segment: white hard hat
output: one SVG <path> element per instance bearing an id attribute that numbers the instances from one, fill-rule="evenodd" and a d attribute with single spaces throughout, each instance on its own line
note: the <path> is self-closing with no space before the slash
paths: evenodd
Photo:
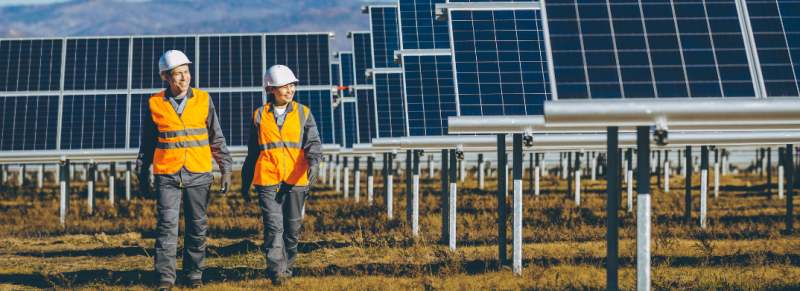
<path id="1" fill-rule="evenodd" d="M 159 73 L 169 70 L 171 70 L 182 65 L 188 64 L 192 63 L 183 52 L 176 50 L 169 50 L 162 55 L 158 63 L 159 67 Z"/>
<path id="2" fill-rule="evenodd" d="M 296 78 L 291 69 L 283 65 L 274 65 L 268 69 L 263 78 L 263 87 L 271 86 L 276 87 L 280 87 L 292 83 L 300 81 Z"/>

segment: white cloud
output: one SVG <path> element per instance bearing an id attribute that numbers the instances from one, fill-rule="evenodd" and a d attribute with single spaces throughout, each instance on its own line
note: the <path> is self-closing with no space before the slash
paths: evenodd
<path id="1" fill-rule="evenodd" d="M 5 6 L 30 6 L 43 5 L 59 3 L 74 1 L 72 0 L 0 0 L 0 7 Z M 153 0 L 117 0 L 115 1 L 128 2 L 148 2 Z"/>

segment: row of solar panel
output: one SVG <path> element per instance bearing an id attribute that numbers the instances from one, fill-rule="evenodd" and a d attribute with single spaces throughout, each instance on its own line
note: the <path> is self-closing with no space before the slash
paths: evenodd
<path id="1" fill-rule="evenodd" d="M 329 33 L 316 34 L 280 35 L 269 34 L 247 35 L 137 37 L 112 38 L 0 39 L 0 92 L 36 91 L 114 90 L 163 88 L 165 84 L 158 75 L 158 60 L 165 50 L 182 50 L 196 66 L 195 87 L 207 88 L 261 87 L 261 75 L 265 70 L 264 65 L 283 64 L 292 68 L 300 80 L 299 85 L 331 85 Z M 61 83 L 63 77 L 63 89 Z"/>
<path id="2" fill-rule="evenodd" d="M 128 94 L 113 94 L 111 95 L 64 95 L 62 103 L 60 142 L 60 149 L 119 149 L 126 148 L 126 139 L 130 148 L 139 148 L 142 131 L 142 119 L 147 107 L 147 103 L 152 94 L 131 94 L 131 114 L 127 114 Z M 59 96 L 30 96 L 0 97 L 0 150 L 51 150 L 58 149 Z M 253 112 L 264 103 L 264 94 L 260 92 L 227 92 L 223 93 L 210 93 L 228 145 L 233 146 L 244 146 L 247 142 Z M 326 90 L 298 91 L 295 100 L 308 106 L 315 118 L 323 143 L 336 143 L 333 131 L 333 113 L 330 105 L 332 101 L 330 91 Z M 125 129 L 130 117 L 130 133 Z"/>

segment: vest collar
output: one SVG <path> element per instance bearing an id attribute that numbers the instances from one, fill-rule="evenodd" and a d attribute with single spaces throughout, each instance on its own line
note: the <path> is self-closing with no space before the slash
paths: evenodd
<path id="1" fill-rule="evenodd" d="M 289 113 L 294 111 L 294 101 L 291 102 L 290 101 L 284 113 Z M 267 112 L 272 113 L 276 112 L 275 111 L 275 108 L 273 103 L 270 103 L 270 105 Z"/>
<path id="2" fill-rule="evenodd" d="M 167 87 L 164 92 L 164 96 L 163 101 L 167 102 L 171 98 L 176 97 L 171 91 L 169 87 Z M 193 94 L 194 89 L 190 86 L 186 96 L 187 99 L 193 98 L 194 97 Z"/>

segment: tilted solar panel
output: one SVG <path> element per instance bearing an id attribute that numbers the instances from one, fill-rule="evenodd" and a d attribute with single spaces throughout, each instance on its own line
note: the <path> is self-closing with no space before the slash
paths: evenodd
<path id="1" fill-rule="evenodd" d="M 453 57 L 460 115 L 465 116 L 516 115 L 543 115 L 543 102 L 550 98 L 545 50 L 539 18 L 539 11 L 530 9 L 506 10 L 451 10 L 449 18 L 452 27 Z"/>
<path id="2" fill-rule="evenodd" d="M 19 91 L 60 91 L 60 86 L 63 40 L 59 39 L 32 39 L 28 40 L 0 40 L 0 92 Z"/>
<path id="3" fill-rule="evenodd" d="M 407 136 L 406 131 L 406 112 L 403 97 L 403 78 L 402 73 L 375 73 L 373 77 L 375 84 L 375 101 L 376 109 L 375 109 L 378 125 L 377 137 L 400 137 Z"/>
<path id="4" fill-rule="evenodd" d="M 496 3 L 509 2 L 511 3 L 516 2 L 537 2 L 539 1 L 531 0 L 448 0 L 449 3 L 483 3 L 487 2 L 491 3 L 492 2 Z"/>
<path id="5" fill-rule="evenodd" d="M 354 79 L 355 75 L 354 71 L 354 67 L 353 52 L 340 52 L 340 86 L 347 86 L 354 85 Z M 347 90 L 340 90 L 340 97 L 352 97 Z"/>
<path id="6" fill-rule="evenodd" d="M 64 90 L 120 90 L 127 89 L 130 43 L 130 38 L 81 38 L 77 39 L 67 39 L 64 79 Z"/>
<path id="7" fill-rule="evenodd" d="M 269 34 L 265 35 L 265 40 L 266 60 L 267 68 L 279 64 L 288 66 L 294 73 L 299 80 L 298 84 L 302 86 L 312 85 L 330 85 L 330 52 L 329 43 L 330 37 L 328 33 L 321 34 Z"/>
<path id="8" fill-rule="evenodd" d="M 337 86 L 341 86 L 340 76 L 340 72 L 339 63 L 332 63 L 331 66 L 331 75 L 332 85 Z"/>
<path id="9" fill-rule="evenodd" d="M 125 148 L 126 128 L 127 94 L 112 94 L 110 95 L 63 95 L 63 101 L 61 135 L 61 149 L 112 149 Z"/>
<path id="10" fill-rule="evenodd" d="M 746 6 L 755 43 L 762 76 L 764 84 L 764 92 L 767 97 L 774 97 L 789 96 L 796 97 L 800 95 L 798 87 L 798 75 L 800 75 L 800 9 L 800 1 L 746 0 Z"/>
<path id="11" fill-rule="evenodd" d="M 5 151 L 38 150 L 53 150 L 57 148 L 57 135 L 58 113 L 59 96 L 10 96 L 8 97 L 0 97 L 0 133 L 0 150 Z"/>
<path id="12" fill-rule="evenodd" d="M 263 83 L 262 78 L 263 74 L 262 63 L 262 46 L 261 35 L 229 36 L 223 35 L 219 36 L 200 36 L 200 59 L 198 64 L 199 78 L 195 84 L 200 88 L 222 88 L 245 87 L 260 87 Z"/>
<path id="13" fill-rule="evenodd" d="M 358 143 L 363 143 L 367 144 L 371 143 L 372 138 L 377 138 L 377 118 L 375 110 L 375 91 L 372 89 L 359 89 L 355 91 L 357 108 L 358 128 L 359 135 L 358 136 Z"/>
<path id="14" fill-rule="evenodd" d="M 358 143 L 359 134 L 358 130 L 359 130 L 358 118 L 357 114 L 356 102 L 345 102 L 340 105 L 342 109 L 343 121 L 342 127 L 344 130 L 344 146 L 351 149 L 353 144 Z"/>
<path id="15" fill-rule="evenodd" d="M 400 29 L 401 37 L 401 50 L 424 49 L 449 49 L 450 47 L 448 27 L 446 22 L 440 21 L 435 21 L 435 5 L 438 3 L 445 3 L 445 0 L 398 0 Z"/>
<path id="16" fill-rule="evenodd" d="M 133 49 L 131 85 L 133 89 L 145 89 L 166 88 L 168 83 L 162 80 L 159 75 L 158 63 L 162 55 L 169 50 L 178 50 L 184 53 L 190 61 L 195 62 L 196 50 L 196 37 L 192 36 L 178 36 L 174 37 L 133 37 Z M 195 64 L 189 66 L 193 74 Z"/>
<path id="17" fill-rule="evenodd" d="M 356 85 L 365 85 L 372 84 L 372 81 L 367 78 L 366 73 L 367 70 L 372 68 L 372 64 L 373 60 L 372 55 L 372 46 L 370 33 L 366 32 L 353 32 L 352 35 L 353 55 L 354 65 L 354 80 Z"/>
<path id="18" fill-rule="evenodd" d="M 611 98 L 720 97 L 755 97 L 755 92 L 736 7 L 735 0 L 687 0 L 683 1 L 649 0 L 638 2 L 615 0 L 609 2 L 562 0 L 546 1 L 546 10 L 548 21 L 558 99 Z"/>
<path id="19" fill-rule="evenodd" d="M 155 94 L 131 94 L 130 128 L 130 135 L 129 148 L 139 148 L 141 144 L 141 139 L 143 124 L 143 117 L 149 105 L 148 106 L 149 99 Z"/>
<path id="20" fill-rule="evenodd" d="M 233 92 L 209 93 L 214 104 L 221 128 L 224 135 L 228 146 L 246 146 L 248 142 L 250 126 L 253 121 L 254 111 L 263 105 L 263 92 L 258 92 Z"/>
<path id="21" fill-rule="evenodd" d="M 323 144 L 330 144 L 334 143 L 334 135 L 332 127 L 333 125 L 331 90 L 311 90 L 309 91 L 297 91 L 295 99 L 298 102 L 308 107 L 315 119 L 320 137 L 321 137 Z"/>
<path id="22" fill-rule="evenodd" d="M 333 108 L 332 114 L 334 138 L 333 143 L 344 147 L 343 141 L 345 140 L 344 134 L 344 130 L 343 117 L 342 115 L 343 111 L 343 106 L 340 102 L 337 107 Z"/>
<path id="23" fill-rule="evenodd" d="M 397 6 L 369 6 L 373 53 L 373 68 L 390 68 L 399 67 L 400 65 L 394 62 L 394 51 L 399 49 L 399 37 L 397 13 Z"/>
<path id="24" fill-rule="evenodd" d="M 447 55 L 427 55 L 421 56 L 403 55 L 403 60 L 405 83 L 405 93 L 408 109 L 408 128 L 410 136 L 439 136 L 447 134 L 447 117 L 457 115 L 456 97 L 453 79 L 451 56 Z"/>

